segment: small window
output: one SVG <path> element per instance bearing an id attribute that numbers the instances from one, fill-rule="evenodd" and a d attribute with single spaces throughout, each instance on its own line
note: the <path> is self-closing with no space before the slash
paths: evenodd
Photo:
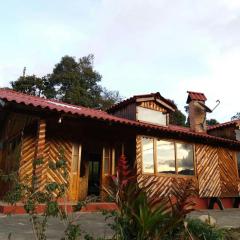
<path id="1" fill-rule="evenodd" d="M 157 171 L 160 173 L 170 173 L 174 174 L 176 173 L 175 158 L 175 153 L 174 144 L 173 142 L 165 141 L 159 140 L 161 141 L 157 141 Z"/>
<path id="2" fill-rule="evenodd" d="M 181 143 L 176 143 L 177 167 L 178 174 L 187 175 L 194 175 L 194 168 L 193 151 L 193 145 L 189 144 Z"/>
<path id="3" fill-rule="evenodd" d="M 240 177 L 240 152 L 238 152 L 237 155 L 237 161 L 238 173 L 239 179 Z"/>
<path id="4" fill-rule="evenodd" d="M 110 174 L 110 169 L 111 153 L 111 149 L 109 147 L 105 147 L 107 148 L 104 148 L 103 154 L 103 158 L 104 162 L 103 160 L 104 166 L 104 174 Z"/>
<path id="5" fill-rule="evenodd" d="M 145 122 L 147 122 L 155 124 L 162 125 L 166 126 L 167 124 L 167 114 L 165 114 L 165 113 L 142 107 L 137 107 L 137 120 Z"/>
<path id="6" fill-rule="evenodd" d="M 142 146 L 143 164 L 143 172 L 146 173 L 154 173 L 154 165 L 153 148 L 153 139 L 149 138 L 142 138 Z"/>
<path id="7" fill-rule="evenodd" d="M 72 166 L 72 172 L 76 172 L 78 171 L 78 167 L 80 160 L 80 153 L 79 148 L 80 148 L 79 144 L 73 144 L 73 151 Z"/>

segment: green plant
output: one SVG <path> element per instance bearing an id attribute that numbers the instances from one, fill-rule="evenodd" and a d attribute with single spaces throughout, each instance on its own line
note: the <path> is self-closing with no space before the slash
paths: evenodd
<path id="1" fill-rule="evenodd" d="M 215 227 L 203 222 L 198 219 L 188 219 L 187 222 L 188 228 L 189 230 L 192 234 L 196 238 L 200 240 L 224 240 L 225 238 L 225 233 L 226 233 L 223 229 L 219 229 Z"/>
<path id="2" fill-rule="evenodd" d="M 134 174 L 134 171 L 131 171 L 124 156 L 119 159 L 117 175 L 116 177 L 112 177 L 114 188 L 111 189 L 107 188 L 103 189 L 113 198 L 114 198 L 119 210 L 118 211 L 107 214 L 107 217 L 115 218 L 113 224 L 110 224 L 111 228 L 115 231 L 115 239 L 125 240 L 130 239 L 142 240 L 161 239 L 183 239 L 184 236 L 188 235 L 189 239 L 191 239 L 190 233 L 185 229 L 184 222 L 186 214 L 193 210 L 194 203 L 190 199 L 195 193 L 192 183 L 188 181 L 180 185 L 176 180 L 175 187 L 176 191 L 170 196 L 168 198 L 159 196 L 156 194 L 150 197 L 147 192 L 155 182 L 152 182 L 147 185 Z"/>
<path id="3" fill-rule="evenodd" d="M 51 181 L 53 182 L 47 182 L 44 186 L 40 186 L 40 180 L 36 173 L 37 168 L 42 167 L 44 161 L 40 158 L 33 160 L 33 174 L 31 177 L 30 182 L 28 176 L 20 181 L 17 172 L 9 174 L 5 174 L 2 172 L 0 172 L 1 179 L 5 181 L 11 182 L 11 189 L 7 193 L 4 199 L 13 206 L 20 201 L 24 204 L 24 208 L 29 217 L 32 227 L 34 238 L 37 240 L 43 240 L 47 239 L 46 233 L 49 217 L 59 217 L 62 221 L 66 227 L 64 240 L 65 239 L 73 240 L 78 238 L 81 234 L 80 224 L 76 224 L 76 222 L 73 217 L 68 215 L 66 207 L 66 203 L 62 206 L 59 205 L 59 200 L 64 198 L 64 204 L 66 202 L 68 187 L 69 178 L 67 168 L 67 162 L 65 158 L 63 149 L 60 149 L 58 157 L 55 162 L 49 162 L 48 167 L 53 171 L 57 172 L 63 177 L 61 178 L 66 180 L 62 183 Z M 38 213 L 38 209 L 39 205 L 43 205 L 44 209 L 42 213 Z"/>

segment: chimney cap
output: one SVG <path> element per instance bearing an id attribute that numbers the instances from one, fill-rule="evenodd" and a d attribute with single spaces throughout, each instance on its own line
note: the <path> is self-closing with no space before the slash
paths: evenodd
<path id="1" fill-rule="evenodd" d="M 189 102 L 194 100 L 195 101 L 201 101 L 205 102 L 207 99 L 205 95 L 204 94 L 204 93 L 199 92 L 187 91 L 188 95 L 187 102 L 186 101 L 187 105 Z"/>

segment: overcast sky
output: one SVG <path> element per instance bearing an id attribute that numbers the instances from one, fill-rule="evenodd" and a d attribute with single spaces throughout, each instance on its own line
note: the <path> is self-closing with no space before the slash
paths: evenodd
<path id="1" fill-rule="evenodd" d="M 173 99 L 182 111 L 187 97 L 187 90 L 204 92 L 208 99 L 207 104 L 211 109 L 218 98 L 221 102 L 220 106 L 207 118 L 215 118 L 222 122 L 229 120 L 236 112 L 240 111 L 239 103 L 240 71 L 240 0 L 122 0 L 83 0 L 10 0 L 0 2 L 0 87 L 8 86 L 9 82 L 18 78 L 22 73 L 23 67 L 27 66 L 27 74 L 35 74 L 41 76 L 50 73 L 56 63 L 65 55 L 70 55 L 78 58 L 93 52 L 95 56 L 95 69 L 103 75 L 102 85 L 113 90 L 119 90 L 122 96 L 129 97 L 135 94 L 149 93 L 159 91 L 164 97 Z"/>

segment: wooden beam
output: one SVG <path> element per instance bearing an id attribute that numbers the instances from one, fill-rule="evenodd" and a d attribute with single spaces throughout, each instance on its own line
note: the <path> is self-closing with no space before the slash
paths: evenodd
<path id="1" fill-rule="evenodd" d="M 44 186 L 46 178 L 47 164 L 46 159 L 44 158 L 46 138 L 46 123 L 45 119 L 39 119 L 38 124 L 38 129 L 36 142 L 35 157 L 35 161 L 37 161 L 41 160 L 43 162 L 40 164 L 38 164 L 34 167 L 33 172 L 33 173 L 36 177 L 36 181 L 37 182 L 33 183 L 38 189 L 42 189 Z"/>

